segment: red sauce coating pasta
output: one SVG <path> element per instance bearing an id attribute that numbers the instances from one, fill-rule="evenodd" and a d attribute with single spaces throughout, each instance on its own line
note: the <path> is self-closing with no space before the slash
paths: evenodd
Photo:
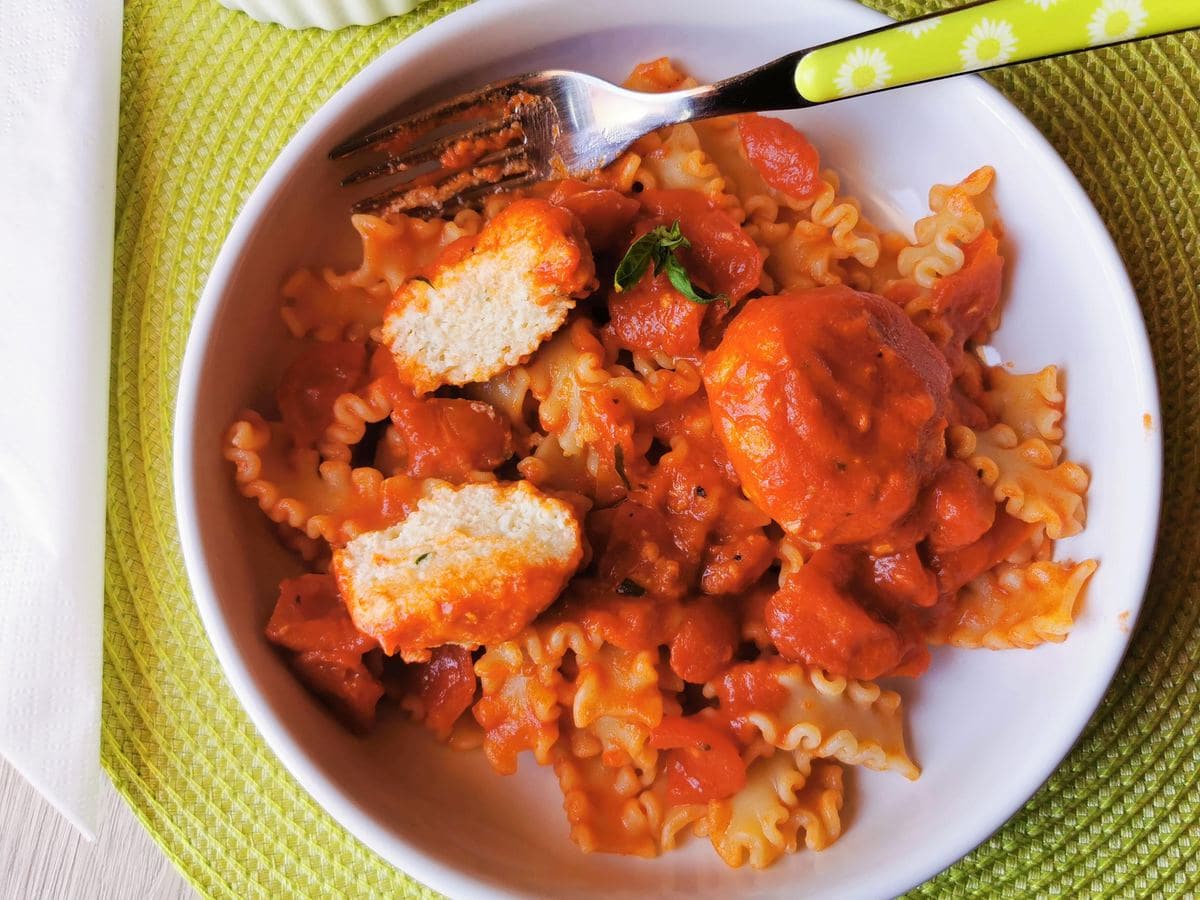
<path id="1" fill-rule="evenodd" d="M 931 216 L 915 225 L 916 243 L 880 233 L 822 164 L 805 134 L 778 119 L 755 116 L 669 128 L 641 139 L 603 172 L 497 195 L 452 220 L 360 217 L 363 264 L 349 273 L 307 272 L 293 282 L 284 319 L 302 347 L 276 390 L 281 422 L 248 413 L 231 426 L 225 449 L 243 494 L 256 500 L 308 568 L 334 572 L 284 580 L 266 632 L 298 676 L 355 730 L 370 729 L 384 688 L 439 738 L 460 747 L 478 739 L 495 770 L 511 774 L 526 750 L 558 775 L 572 837 L 587 851 L 656 855 L 693 824 L 731 865 L 765 863 L 798 844 L 798 827 L 815 850 L 812 824 L 835 825 L 842 798 L 840 764 L 897 767 L 910 777 L 896 693 L 843 680 L 921 674 L 931 661 L 926 641 L 999 646 L 1037 642 L 1035 613 L 1060 599 L 1052 583 L 1018 596 L 1026 559 L 1048 567 L 1051 547 L 1038 516 L 1039 470 L 1022 475 L 1023 508 L 985 474 L 1012 470 L 982 433 L 1001 423 L 1025 435 L 1063 410 L 1044 379 L 1006 390 L 975 349 L 997 325 L 1004 263 L 986 197 L 990 168 L 931 191 Z M 618 293 L 613 274 L 638 236 L 677 223 L 690 245 L 672 251 L 694 288 L 725 296 L 703 305 L 654 268 Z M 629 84 L 640 91 L 689 86 L 666 57 L 638 67 Z M 521 136 L 513 128 L 491 139 L 459 141 L 441 162 L 457 167 Z M 948 459 L 947 423 L 978 432 L 979 454 Z M 838 763 L 805 759 L 817 731 Z M 1059 462 L 1062 447 L 1050 437 L 1041 458 Z M 1059 504 L 1082 512 L 1082 489 Z"/>
<path id="2" fill-rule="evenodd" d="M 667 640 L 678 609 L 675 603 L 644 595 L 620 594 L 615 587 L 580 578 L 574 581 L 561 601 L 546 614 L 550 622 L 578 622 L 586 633 L 597 635 L 607 643 L 627 651 L 647 651 L 656 649 Z"/>
<path id="3" fill-rule="evenodd" d="M 921 487 L 945 458 L 944 434 L 951 378 L 945 362 L 930 342 L 895 305 L 880 297 L 837 286 L 757 299 L 733 321 L 719 347 L 705 359 L 704 374 L 714 421 L 748 497 L 792 534 L 816 542 L 853 543 L 869 539 L 895 524 L 912 506 Z"/>
<path id="4" fill-rule="evenodd" d="M 735 664 L 727 669 L 713 684 L 714 692 L 719 704 L 719 711 L 729 721 L 733 731 L 745 740 L 753 740 L 757 734 L 757 730 L 746 717 L 755 712 L 774 713 L 781 709 L 788 701 L 790 694 L 775 676 L 786 667 L 786 663 L 776 658 Z"/>

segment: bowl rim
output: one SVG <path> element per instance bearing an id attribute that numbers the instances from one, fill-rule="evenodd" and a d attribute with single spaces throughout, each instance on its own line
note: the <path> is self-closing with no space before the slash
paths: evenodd
<path id="1" fill-rule="evenodd" d="M 194 311 L 179 376 L 172 441 L 175 511 L 183 560 L 201 620 L 229 684 L 260 735 L 287 770 L 324 811 L 389 864 L 430 887 L 451 896 L 523 897 L 498 880 L 468 875 L 427 855 L 401 834 L 386 829 L 351 802 L 317 766 L 264 699 L 240 653 L 217 600 L 198 524 L 198 499 L 192 487 L 197 444 L 194 426 L 202 375 L 208 357 L 213 328 L 241 259 L 242 249 L 280 188 L 344 107 L 354 105 L 391 74 L 405 57 L 452 41 L 498 17 L 529 14 L 530 10 L 556 0 L 487 0 L 451 12 L 385 50 L 331 95 L 291 138 L 249 195 L 224 241 Z M 924 865 L 910 865 L 902 878 L 893 877 L 888 892 L 903 893 L 951 866 L 1003 827 L 1061 765 L 1099 706 L 1128 651 L 1143 605 L 1154 557 L 1161 511 L 1163 453 L 1160 399 L 1149 340 L 1137 298 L 1113 239 L 1078 180 L 1050 143 L 1014 104 L 976 74 L 958 79 L 971 82 L 981 102 L 1053 169 L 1049 174 L 1061 186 L 1073 215 L 1092 236 L 1102 256 L 1092 262 L 1103 269 L 1115 301 L 1135 327 L 1125 328 L 1131 357 L 1149 389 L 1143 400 L 1155 426 L 1146 433 L 1151 470 L 1146 472 L 1150 517 L 1156 527 L 1143 532 L 1133 554 L 1140 562 L 1139 593 L 1129 598 L 1130 626 L 1103 679 L 1097 678 L 1088 701 L 1065 713 L 1072 722 L 1061 734 L 1071 736 L 1046 755 L 1048 770 L 1011 791 L 1003 815 L 950 841 Z M 866 28 L 886 24 L 892 20 L 851 0 L 822 0 L 863 19 Z"/>

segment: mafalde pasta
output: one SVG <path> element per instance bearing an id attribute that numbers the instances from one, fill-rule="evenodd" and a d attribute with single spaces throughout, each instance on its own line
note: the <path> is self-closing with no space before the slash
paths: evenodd
<path id="1" fill-rule="evenodd" d="M 930 641 L 962 647 L 986 647 L 991 649 L 1030 648 L 1045 642 L 1062 642 L 1072 626 L 1082 587 L 1097 567 L 1095 561 L 1069 564 L 1046 560 L 1020 564 L 1004 563 L 974 580 L 961 590 L 958 606 L 929 632 Z"/>
<path id="2" fill-rule="evenodd" d="M 463 212 L 452 221 L 403 218 L 388 220 L 360 213 L 350 218 L 361 239 L 362 261 L 358 269 L 342 273 L 327 268 L 319 270 L 303 269 L 293 274 L 281 287 L 284 300 L 281 311 L 285 324 L 296 338 L 310 337 L 323 341 L 345 339 L 361 340 L 382 323 L 385 310 L 395 291 L 416 273 L 431 263 L 444 247 L 463 237 L 477 233 L 483 224 L 475 212 Z"/>
<path id="3" fill-rule="evenodd" d="M 1043 525 L 1049 537 L 1056 540 L 1079 533 L 1084 527 L 1085 512 L 1084 497 L 1090 480 L 1086 472 L 1080 465 L 1069 461 L 1059 462 L 1061 447 L 1033 436 L 1021 441 L 1013 428 L 1001 422 L 979 433 L 961 425 L 952 429 L 949 436 L 953 453 L 981 473 L 980 478 L 993 489 L 996 500 L 1004 502 L 1006 511 L 1023 521 Z"/>
<path id="4" fill-rule="evenodd" d="M 841 677 L 830 677 L 822 671 L 766 658 L 732 667 L 716 682 L 705 685 L 705 694 L 718 701 L 718 708 L 726 712 L 735 731 L 751 736 L 756 730 L 766 743 L 779 749 L 803 751 L 815 757 L 827 757 L 881 771 L 894 771 L 914 781 L 920 773 L 905 749 L 899 695 L 870 683 L 861 683 Z"/>
<path id="5" fill-rule="evenodd" d="M 640 139 L 608 167 L 584 179 L 563 179 L 496 194 L 450 219 L 353 215 L 363 254 L 356 268 L 305 267 L 282 283 L 281 323 L 294 347 L 267 405 L 239 413 L 224 437 L 235 489 L 255 502 L 296 564 L 262 623 L 297 677 L 350 729 L 370 733 L 379 717 L 406 716 L 416 725 L 405 739 L 481 751 L 498 774 L 536 765 L 562 789 L 566 834 L 584 851 L 651 857 L 705 839 L 729 866 L 764 867 L 791 853 L 826 850 L 854 820 L 852 777 L 920 777 L 906 731 L 902 679 L 921 677 L 932 663 L 930 647 L 1022 649 L 1063 640 L 1086 609 L 1085 586 L 1097 562 L 1067 560 L 1055 543 L 1084 529 L 1089 473 L 1069 458 L 1063 374 L 1052 364 L 1028 373 L 997 364 L 985 345 L 1000 323 L 1007 248 L 990 187 L 1002 175 L 985 165 L 929 190 L 929 211 L 908 233 L 880 229 L 819 152 L 820 139 L 775 118 L 747 115 L 674 126 Z M 667 59 L 637 66 L 628 85 L 661 92 L 695 84 Z"/>
<path id="6" fill-rule="evenodd" d="M 738 867 L 748 862 L 755 868 L 764 868 L 785 852 L 795 852 L 800 821 L 792 815 L 800 804 L 799 796 L 811 771 L 811 760 L 803 753 L 778 752 L 756 759 L 747 766 L 746 784 L 730 798 L 711 802 L 703 828 L 717 852 L 728 865 Z"/>
<path id="7" fill-rule="evenodd" d="M 1058 385 L 1058 372 L 1056 366 L 1046 366 L 1037 373 L 1023 374 L 1013 372 L 1002 366 L 988 368 L 988 387 L 981 396 L 981 405 L 990 418 L 1013 429 L 1019 440 L 1039 438 L 1052 443 L 1061 442 L 1064 433 L 1061 424 L 1064 413 L 1065 397 Z"/>

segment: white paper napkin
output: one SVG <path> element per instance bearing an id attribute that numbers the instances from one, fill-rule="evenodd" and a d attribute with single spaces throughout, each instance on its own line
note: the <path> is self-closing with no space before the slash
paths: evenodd
<path id="1" fill-rule="evenodd" d="M 95 835 L 99 779 L 105 475 L 117 127 L 122 3 L 118 0 L 4 0 L 0 17 L 0 752 L 90 840 Z"/>

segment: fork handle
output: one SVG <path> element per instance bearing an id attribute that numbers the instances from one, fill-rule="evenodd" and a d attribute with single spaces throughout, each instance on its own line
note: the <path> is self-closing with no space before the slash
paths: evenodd
<path id="1" fill-rule="evenodd" d="M 800 107 L 981 70 L 1200 27 L 1200 0 L 986 0 L 963 7 L 894 24 L 786 56 L 753 71 L 715 86 L 726 104 L 762 110 Z"/>

